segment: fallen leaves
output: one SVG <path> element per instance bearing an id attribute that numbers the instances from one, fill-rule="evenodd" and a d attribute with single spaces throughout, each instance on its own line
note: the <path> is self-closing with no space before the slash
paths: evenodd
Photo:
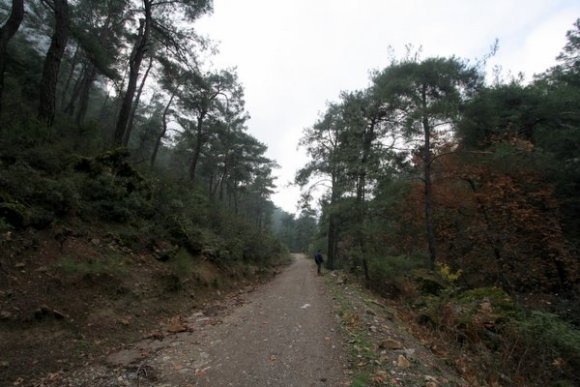
<path id="1" fill-rule="evenodd" d="M 380 343 L 379 346 L 380 349 L 397 350 L 403 349 L 403 344 L 399 341 L 391 338 L 387 338 Z"/>
<path id="2" fill-rule="evenodd" d="M 211 367 L 207 366 L 209 367 L 207 367 L 200 369 L 196 369 L 195 372 L 195 376 L 199 378 L 203 377 L 205 376 L 207 372 Z"/>
<path id="3" fill-rule="evenodd" d="M 399 355 L 397 362 L 397 367 L 407 369 L 405 368 L 409 368 L 411 365 L 410 361 L 403 355 Z"/>
<path id="4" fill-rule="evenodd" d="M 194 331 L 191 327 L 187 325 L 187 321 L 181 316 L 175 316 L 171 318 L 170 317 L 166 330 L 170 333 L 178 333 Z"/>

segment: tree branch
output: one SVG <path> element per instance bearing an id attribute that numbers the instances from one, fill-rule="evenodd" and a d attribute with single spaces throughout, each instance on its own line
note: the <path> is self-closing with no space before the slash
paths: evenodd
<path id="1" fill-rule="evenodd" d="M 493 154 L 493 152 L 487 151 L 465 151 L 457 150 L 455 151 L 445 152 L 437 155 L 430 159 L 429 164 L 431 164 L 436 160 L 444 156 L 446 156 L 452 154 L 477 154 L 484 155 Z"/>

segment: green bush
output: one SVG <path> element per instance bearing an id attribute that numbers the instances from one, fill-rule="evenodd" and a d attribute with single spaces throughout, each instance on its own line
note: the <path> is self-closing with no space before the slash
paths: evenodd
<path id="1" fill-rule="evenodd" d="M 84 209 L 90 212 L 84 216 L 88 218 L 95 216 L 103 220 L 124 223 L 137 218 L 151 218 L 155 215 L 155 210 L 150 200 L 143 196 L 143 192 L 133 188 L 129 189 L 128 187 L 132 187 L 131 179 L 124 177 L 120 177 L 107 174 L 103 174 L 96 176 L 87 176 L 82 183 L 81 192 L 81 197 L 85 204 Z"/>
<path id="2" fill-rule="evenodd" d="M 493 370 L 499 366 L 506 371 L 509 369 L 512 375 L 524 376 L 529 380 L 539 380 L 554 383 L 558 380 L 580 380 L 580 331 L 554 314 L 541 311 L 529 311 L 518 307 L 506 292 L 496 287 L 477 288 L 464 291 L 451 287 L 444 290 L 438 296 L 428 295 L 420 297 L 413 305 L 418 309 L 418 321 L 429 326 L 438 331 L 444 331 L 454 336 L 458 343 L 473 349 L 479 353 L 482 344 L 495 355 L 481 359 L 490 363 L 485 366 Z"/>
<path id="3" fill-rule="evenodd" d="M 13 226 L 11 224 L 7 222 L 0 216 L 0 234 L 3 234 L 13 230 Z M 4 237 L 3 235 L 0 235 L 0 241 L 2 241 Z"/>
<path id="4" fill-rule="evenodd" d="M 103 200 L 112 201 L 116 201 L 120 200 L 127 195 L 127 191 L 125 187 L 117 182 L 114 176 L 110 175 L 99 175 L 99 176 L 87 178 L 83 183 L 81 190 L 82 199 L 86 201 L 98 201 Z"/>
<path id="5" fill-rule="evenodd" d="M 92 275 L 101 275 L 105 274 L 112 275 L 125 275 L 127 271 L 126 263 L 121 256 L 113 256 L 94 258 L 66 255 L 57 260 L 55 267 L 69 274 L 78 274 L 83 276 Z"/>
<path id="6" fill-rule="evenodd" d="M 24 161 L 34 169 L 53 176 L 58 175 L 67 169 L 68 159 L 68 155 L 70 151 L 67 147 L 52 144 L 48 146 L 45 144 L 20 151 L 19 158 Z"/>
<path id="7" fill-rule="evenodd" d="M 79 204 L 79 197 L 77 183 L 72 176 L 57 176 L 53 178 L 44 176 L 41 172 L 33 168 L 29 164 L 20 161 L 9 165 L 6 169 L 0 170 L 0 183 L 2 187 L 2 194 L 0 198 L 0 202 L 18 204 L 22 213 L 28 212 L 29 222 L 17 221 L 20 225 L 16 227 L 21 227 L 30 225 L 39 228 L 47 227 L 56 216 L 64 216 L 75 211 Z M 19 202 L 26 203 L 26 208 L 16 202 L 14 198 L 18 198 Z"/>
<path id="8" fill-rule="evenodd" d="M 204 237 L 201 229 L 197 226 L 189 219 L 184 219 L 178 215 L 172 215 L 174 216 L 169 216 L 163 221 L 164 231 L 173 243 L 185 247 L 193 254 L 199 254 L 202 250 L 204 246 Z"/>
<path id="9" fill-rule="evenodd" d="M 55 213 L 51 211 L 41 207 L 32 207 L 30 210 L 30 223 L 29 225 L 37 229 L 46 229 L 52 225 L 56 218 Z"/>
<path id="10" fill-rule="evenodd" d="M 78 189 L 75 181 L 71 178 L 64 177 L 56 180 L 46 178 L 42 179 L 39 179 L 36 185 L 34 193 L 32 195 L 32 202 L 54 213 L 59 216 L 63 216 L 72 212 L 78 208 L 80 197 L 78 193 Z"/>
<path id="11" fill-rule="evenodd" d="M 410 277 L 414 270 L 425 267 L 426 263 L 424 259 L 416 257 L 402 256 L 386 256 L 382 257 L 372 257 L 368 258 L 369 286 L 381 294 L 388 295 L 400 295 L 403 291 L 405 283 Z"/>
<path id="12" fill-rule="evenodd" d="M 1 219 L 12 227 L 18 229 L 26 227 L 30 224 L 30 214 L 27 208 L 21 204 L 16 202 L 0 203 L 0 219 Z"/>
<path id="13" fill-rule="evenodd" d="M 12 201 L 16 200 L 21 201 L 27 201 L 32 198 L 36 190 L 37 183 L 42 177 L 39 172 L 30 167 L 31 166 L 22 161 L 17 161 L 1 169 L 0 170 L 0 187 L 4 193 L 3 196 L 8 196 L 13 199 L 6 201 Z"/>
<path id="14" fill-rule="evenodd" d="M 262 266 L 266 266 L 272 264 L 272 262 L 280 258 L 284 251 L 282 244 L 275 238 L 268 234 L 256 231 L 248 234 L 245 240 L 245 245 L 243 255 L 244 260 L 247 262 L 251 262 Z"/>
<path id="15" fill-rule="evenodd" d="M 483 288 L 470 289 L 458 294 L 457 303 L 465 308 L 466 306 L 477 307 L 483 302 L 489 302 L 492 306 L 495 312 L 499 312 L 505 314 L 513 315 L 513 313 L 516 309 L 512 299 L 503 289 L 496 287 L 485 287 Z"/>
<path id="16" fill-rule="evenodd" d="M 171 265 L 174 273 L 177 278 L 179 278 L 180 282 L 183 282 L 190 278 L 193 272 L 193 268 L 194 264 L 192 255 L 188 251 L 184 249 L 180 249 L 171 260 Z"/>
<path id="17" fill-rule="evenodd" d="M 536 310 L 521 312 L 518 317 L 509 324 L 509 332 L 512 345 L 515 349 L 514 355 L 518 360 L 532 365 L 525 370 L 533 375 L 535 371 L 540 372 L 559 371 L 563 376 L 576 381 L 580 380 L 580 330 L 553 314 Z"/>

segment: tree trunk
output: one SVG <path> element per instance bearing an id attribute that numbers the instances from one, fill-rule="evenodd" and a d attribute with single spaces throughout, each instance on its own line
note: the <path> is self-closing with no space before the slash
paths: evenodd
<path id="1" fill-rule="evenodd" d="M 4 75 L 6 67 L 7 57 L 7 47 L 9 42 L 18 30 L 23 19 L 24 13 L 24 0 L 13 0 L 11 12 L 9 17 L 5 24 L 0 29 L 0 118 L 2 113 L 2 97 L 4 89 Z"/>
<path id="2" fill-rule="evenodd" d="M 424 183 L 424 208 L 426 232 L 431 269 L 435 269 L 436 257 L 436 246 L 433 219 L 432 196 L 431 165 L 430 135 L 431 130 L 426 115 L 423 119 L 424 141 L 423 159 L 424 167 L 423 175 Z"/>
<path id="3" fill-rule="evenodd" d="M 83 74 L 81 85 L 76 85 L 70 103 L 72 108 L 69 113 L 71 116 L 74 112 L 74 103 L 78 96 L 80 106 L 75 119 L 78 127 L 81 127 L 88 109 L 91 88 L 97 76 L 97 66 L 95 63 L 94 59 L 88 58 L 83 69 L 84 76 Z M 110 34 L 111 14 L 109 14 L 105 23 L 99 32 L 98 39 L 101 41 L 107 41 Z M 76 65 L 76 63 L 73 58 L 74 65 L 71 71 L 71 77 Z M 80 48 L 77 47 L 75 54 L 75 59 L 80 49 Z M 68 83 L 70 80 L 70 75 L 65 90 L 65 92 L 68 88 Z"/>
<path id="4" fill-rule="evenodd" d="M 477 189 L 474 181 L 469 178 L 463 178 L 469 185 L 474 195 L 476 195 L 475 199 L 478 206 L 478 210 L 483 216 L 486 228 L 486 236 L 487 242 L 492 249 L 497 266 L 496 282 L 500 284 L 503 289 L 510 293 L 514 290 L 513 286 L 504 274 L 504 267 L 506 263 L 502 256 L 503 244 L 501 238 L 501 234 L 493 224 L 488 214 L 487 208 L 480 198 L 477 197 Z"/>
<path id="5" fill-rule="evenodd" d="M 131 55 L 129 73 L 129 79 L 126 92 L 123 98 L 114 134 L 113 144 L 117 146 L 125 145 L 124 140 L 126 136 L 127 127 L 133 103 L 134 96 L 136 91 L 140 67 L 147 48 L 152 21 L 151 6 L 151 0 L 143 0 L 145 15 L 145 19 L 141 19 L 139 29 L 138 38 L 136 42 Z"/>
<path id="6" fill-rule="evenodd" d="M 338 180 L 334 172 L 331 180 L 332 180 L 330 209 L 329 214 L 328 237 L 328 245 L 327 243 L 328 253 L 327 266 L 329 270 L 334 270 L 337 256 L 338 232 L 338 225 L 337 219 L 334 208 L 332 208 L 338 200 Z"/>
<path id="7" fill-rule="evenodd" d="M 63 88 L 62 91 L 60 105 L 61 110 L 65 110 L 66 98 L 66 94 L 67 94 L 78 63 L 78 59 L 80 51 L 80 47 L 78 44 L 73 55 L 70 61 L 70 69 Z"/>
<path id="8" fill-rule="evenodd" d="M 90 64 L 82 83 L 79 98 L 79 109 L 76 116 L 76 123 L 79 128 L 81 127 L 88 108 L 91 87 L 96 77 L 96 68 L 94 64 Z"/>
<path id="9" fill-rule="evenodd" d="M 366 249 L 364 235 L 364 229 L 366 217 L 365 200 L 366 176 L 367 178 L 368 163 L 375 134 L 376 119 L 373 118 L 368 127 L 364 131 L 362 141 L 362 153 L 358 178 L 356 198 L 358 223 L 357 232 L 357 240 L 362 256 L 362 263 L 364 271 L 365 283 L 368 287 L 370 280 L 368 269 L 368 265 L 366 257 Z"/>
<path id="10" fill-rule="evenodd" d="M 89 68 L 90 64 L 87 59 L 83 64 L 78 76 L 73 86 L 69 101 L 63 109 L 63 113 L 67 114 L 70 118 L 73 116 L 76 109 L 75 103 L 76 103 L 78 99 L 81 92 L 82 86 Z"/>
<path id="11" fill-rule="evenodd" d="M 56 108 L 56 90 L 60 66 L 67 42 L 69 33 L 69 25 L 68 5 L 67 0 L 54 0 L 55 27 L 50 46 L 45 59 L 42 78 L 40 88 L 40 101 L 38 115 L 39 120 L 49 127 L 53 126 Z"/>
<path id="12" fill-rule="evenodd" d="M 224 192 L 226 191 L 224 188 L 224 180 L 222 180 L 226 178 L 222 178 L 219 183 L 219 185 L 217 188 L 218 192 L 219 190 L 218 200 L 221 202 L 225 201 L 224 200 Z"/>
<path id="13" fill-rule="evenodd" d="M 123 141 L 123 145 L 127 146 L 129 142 L 131 133 L 133 128 L 134 119 L 137 111 L 140 100 L 146 81 L 152 67 L 153 63 L 153 56 L 150 56 L 150 60 L 147 68 L 144 74 L 142 79 L 133 104 L 131 112 L 130 117 L 124 137 Z"/>
<path id="14" fill-rule="evenodd" d="M 234 214 L 237 215 L 238 215 L 239 211 L 239 202 L 238 197 L 237 182 L 235 182 L 235 184 L 232 195 L 233 195 L 234 203 Z"/>
<path id="15" fill-rule="evenodd" d="M 110 95 L 108 91 L 107 90 L 106 96 L 100 109 L 99 110 L 98 116 L 98 120 L 101 121 L 105 118 L 105 114 L 106 110 L 110 97 Z"/>
<path id="16" fill-rule="evenodd" d="M 158 151 L 162 140 L 166 133 L 167 129 L 167 118 L 169 111 L 170 107 L 177 92 L 177 88 L 175 88 L 171 96 L 169 101 L 164 110 L 162 122 L 163 122 L 163 127 L 162 131 L 157 138 L 154 147 L 150 162 L 150 167 L 153 168 L 155 163 Z"/>
<path id="17" fill-rule="evenodd" d="M 195 180 L 196 170 L 200 155 L 203 144 L 202 131 L 203 125 L 203 121 L 205 117 L 206 113 L 204 112 L 198 116 L 196 130 L 196 144 L 194 150 L 192 161 L 191 161 L 189 173 L 191 181 L 195 184 Z"/>
<path id="18" fill-rule="evenodd" d="M 224 163 L 219 180 L 216 184 L 216 186 L 215 190 L 219 192 L 219 196 L 218 197 L 220 202 L 223 202 L 224 190 L 224 182 L 225 182 L 228 175 L 229 169 L 229 161 L 230 157 L 229 156 L 230 150 L 229 145 L 228 145 L 224 153 Z"/>
<path id="19" fill-rule="evenodd" d="M 214 187 L 215 175 L 214 171 L 212 171 L 209 176 L 208 187 L 208 195 L 210 202 L 214 202 L 215 200 L 214 191 Z"/>
<path id="20" fill-rule="evenodd" d="M 327 247 L 328 249 L 328 253 L 327 266 L 329 270 L 334 270 L 334 265 L 336 258 L 337 246 L 336 219 L 336 215 L 332 213 L 329 214 L 328 239 L 328 243 Z"/>

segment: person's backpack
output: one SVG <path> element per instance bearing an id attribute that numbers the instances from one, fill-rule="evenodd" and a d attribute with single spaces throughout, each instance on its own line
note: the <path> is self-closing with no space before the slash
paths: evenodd
<path id="1" fill-rule="evenodd" d="M 323 259 L 322 255 L 320 253 L 316 253 L 314 259 L 315 257 L 315 261 L 317 264 L 325 262 L 323 260 Z"/>

